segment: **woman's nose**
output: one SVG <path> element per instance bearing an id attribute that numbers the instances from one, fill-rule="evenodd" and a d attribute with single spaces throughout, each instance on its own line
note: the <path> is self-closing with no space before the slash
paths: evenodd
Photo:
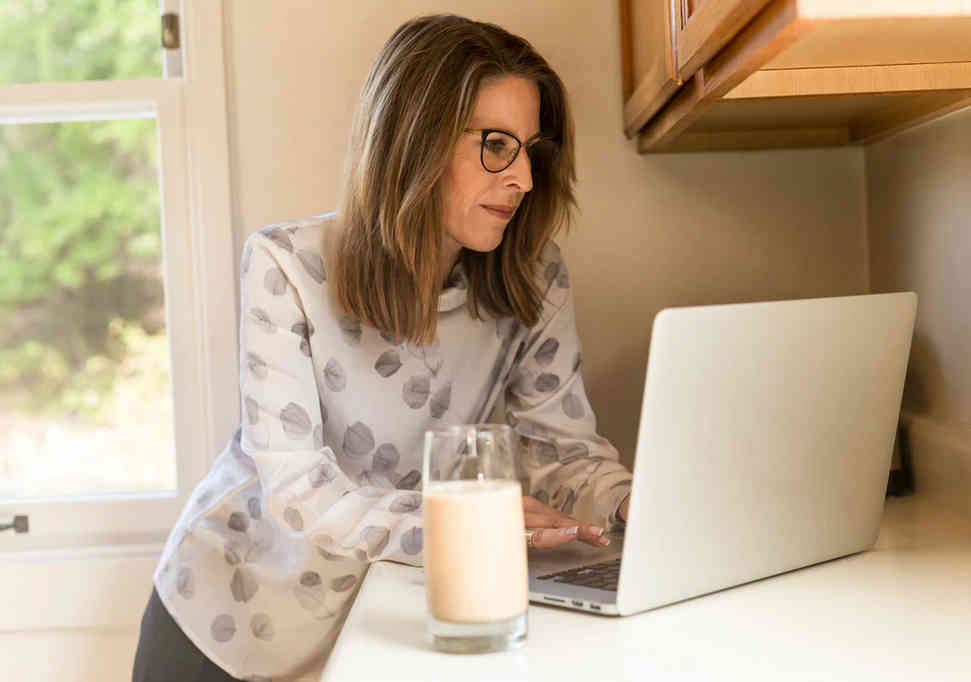
<path id="1" fill-rule="evenodd" d="M 510 166 L 506 169 L 503 180 L 506 187 L 515 188 L 519 191 L 524 193 L 530 191 L 533 185 L 532 181 L 531 164 L 528 154 L 521 148 L 516 158 Z"/>

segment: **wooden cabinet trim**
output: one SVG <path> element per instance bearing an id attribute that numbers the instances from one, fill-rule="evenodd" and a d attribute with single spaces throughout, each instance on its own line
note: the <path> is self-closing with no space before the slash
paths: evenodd
<path id="1" fill-rule="evenodd" d="M 676 35 L 673 29 L 676 19 L 678 0 L 660 0 L 663 4 L 657 5 L 658 0 L 652 0 L 651 13 L 636 15 L 633 0 L 619 0 L 622 29 L 621 39 L 624 97 L 624 133 L 629 138 L 633 137 L 648 120 L 666 104 L 681 84 L 676 74 L 676 49 L 674 43 Z M 664 44 L 656 47 L 656 52 L 648 54 L 648 60 L 643 54 L 635 55 L 637 27 L 645 28 L 645 23 L 660 28 Z M 658 15 L 663 16 L 663 27 L 650 21 Z M 645 40 L 646 36 L 641 35 L 639 40 Z"/>
<path id="2" fill-rule="evenodd" d="M 875 142 L 907 128 L 971 105 L 971 89 L 953 91 L 929 92 L 914 102 L 905 106 L 889 107 L 880 112 L 854 124 L 849 127 L 849 134 L 852 141 L 858 144 L 867 144 Z"/>
<path id="3" fill-rule="evenodd" d="M 677 57 L 677 71 L 679 79 L 686 80 L 735 37 L 744 26 L 769 3 L 769 0 L 706 0 L 689 18 L 679 17 L 683 29 L 678 32 Z"/>
<path id="4" fill-rule="evenodd" d="M 697 71 L 662 110 L 646 125 L 640 135 L 638 147 L 641 152 L 664 146 L 696 120 L 711 103 L 732 89 L 793 42 L 812 25 L 803 19 L 798 14 L 798 0 L 777 0 L 768 6 L 728 45 L 708 64 Z"/>
<path id="5" fill-rule="evenodd" d="M 924 91 L 931 90 L 950 90 L 971 88 L 971 61 L 925 64 L 902 64 L 875 66 L 761 70 L 757 71 L 724 95 L 723 99 L 783 97 Z"/>

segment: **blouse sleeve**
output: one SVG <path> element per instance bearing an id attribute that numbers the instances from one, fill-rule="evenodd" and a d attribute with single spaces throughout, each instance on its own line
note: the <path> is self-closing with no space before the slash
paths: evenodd
<path id="1" fill-rule="evenodd" d="M 566 514 L 611 530 L 624 524 L 616 512 L 631 489 L 631 473 L 620 463 L 617 450 L 596 432 L 596 418 L 585 393 L 581 374 L 582 350 L 576 327 L 573 298 L 567 267 L 557 246 L 551 241 L 544 254 L 541 273 L 547 288 L 541 319 L 519 346 L 505 391 L 506 420 L 519 434 L 523 483 L 528 494 Z"/>
<path id="2" fill-rule="evenodd" d="M 325 278 L 318 254 L 306 250 L 295 253 L 284 235 L 267 230 L 251 234 L 244 247 L 241 271 L 240 382 L 242 409 L 240 449 L 253 462 L 263 490 L 265 512 L 275 516 L 283 526 L 306 535 L 312 544 L 325 553 L 354 557 L 362 561 L 389 559 L 417 566 L 423 565 L 421 492 L 357 485 L 342 471 L 332 448 L 323 444 L 323 426 L 327 418 L 327 406 L 320 402 L 308 339 L 315 331 L 306 316 L 295 281 L 308 281 L 295 276 L 294 269 L 303 268 L 313 273 L 318 283 Z"/>

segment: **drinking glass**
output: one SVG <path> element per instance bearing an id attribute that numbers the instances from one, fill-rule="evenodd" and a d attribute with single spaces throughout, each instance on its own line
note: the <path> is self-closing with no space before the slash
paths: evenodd
<path id="1" fill-rule="evenodd" d="M 455 653 L 477 653 L 506 650 L 524 645 L 527 634 L 528 581 L 521 484 L 516 473 L 516 440 L 510 427 L 504 424 L 470 424 L 425 431 L 423 467 L 424 562 L 429 628 L 435 649 Z"/>

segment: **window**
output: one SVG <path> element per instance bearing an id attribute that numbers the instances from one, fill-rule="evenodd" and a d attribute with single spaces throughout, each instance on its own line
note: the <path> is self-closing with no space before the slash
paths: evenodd
<path id="1" fill-rule="evenodd" d="M 221 37 L 215 46 L 216 66 L 200 60 L 192 85 L 181 77 L 184 58 L 180 50 L 160 48 L 160 12 L 179 12 L 178 0 L 28 0 L 0 4 L 0 520 L 27 513 L 29 534 L 0 533 L 0 552 L 54 547 L 160 541 L 173 524 L 192 487 L 204 473 L 235 416 L 235 361 L 226 346 L 235 347 L 235 306 L 225 305 L 234 295 L 223 85 L 204 95 L 208 74 L 222 73 Z M 221 21 L 221 3 L 194 9 L 185 24 Z M 198 125 L 189 130 L 185 121 L 191 113 Z M 217 230 L 205 223 L 222 221 Z"/>

